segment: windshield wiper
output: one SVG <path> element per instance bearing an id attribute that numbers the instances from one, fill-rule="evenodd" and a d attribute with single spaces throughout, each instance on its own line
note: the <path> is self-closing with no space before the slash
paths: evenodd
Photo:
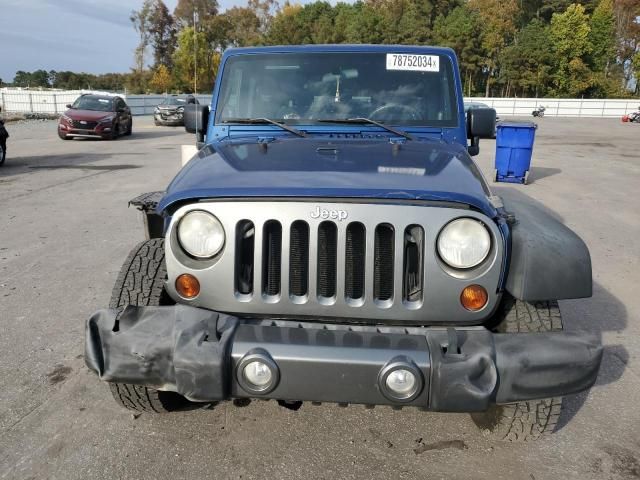
<path id="1" fill-rule="evenodd" d="M 332 123 L 355 124 L 370 124 L 375 125 L 397 135 L 401 136 L 409 140 L 415 140 L 412 136 L 405 132 L 398 130 L 376 121 L 362 117 L 357 118 L 341 119 L 320 119 L 316 122 L 327 123 Z"/>
<path id="2" fill-rule="evenodd" d="M 222 121 L 221 123 L 230 124 L 228 123 L 249 124 L 271 124 L 279 127 L 295 135 L 302 137 L 306 137 L 306 133 L 291 127 L 285 124 L 271 119 L 265 118 L 230 118 Z"/>

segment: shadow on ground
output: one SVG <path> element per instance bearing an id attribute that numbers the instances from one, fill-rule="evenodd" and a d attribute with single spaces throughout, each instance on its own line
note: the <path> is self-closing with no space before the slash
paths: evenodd
<path id="1" fill-rule="evenodd" d="M 88 164 L 114 158 L 114 157 L 142 155 L 142 153 L 136 152 L 110 153 L 86 153 L 73 153 L 57 155 L 46 155 L 23 157 L 14 157 L 8 158 L 4 165 L 0 169 L 0 179 L 15 175 L 28 173 L 40 169 L 75 169 L 98 170 L 114 170 L 130 168 L 139 168 L 138 166 L 129 164 L 107 165 L 97 166 Z"/>
<path id="2" fill-rule="evenodd" d="M 562 173 L 562 170 L 558 168 L 540 167 L 535 166 L 531 167 L 528 179 L 528 183 L 534 183 L 537 181 L 547 177 Z"/>

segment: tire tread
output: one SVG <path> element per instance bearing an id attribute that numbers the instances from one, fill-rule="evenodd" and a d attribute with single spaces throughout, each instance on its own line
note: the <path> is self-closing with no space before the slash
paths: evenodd
<path id="1" fill-rule="evenodd" d="M 519 402 L 513 404 L 493 406 L 489 411 L 472 414 L 472 418 L 479 427 L 498 439 L 513 442 L 523 442 L 536 440 L 549 435 L 555 431 L 562 410 L 563 400 L 560 396 L 547 399 Z M 501 333 L 530 333 L 539 332 L 562 331 L 563 327 L 561 314 L 557 301 L 524 302 L 505 294 L 503 300 L 495 331 Z"/>
<path id="2" fill-rule="evenodd" d="M 174 303 L 167 294 L 164 287 L 167 275 L 164 257 L 164 238 L 156 238 L 139 243 L 130 253 L 124 263 L 117 278 L 113 289 L 109 308 L 120 309 L 128 305 L 144 306 L 163 305 L 169 305 Z M 188 403 L 184 398 L 173 392 L 162 392 L 145 386 L 119 383 L 110 383 L 110 390 L 117 403 L 129 410 L 141 413 L 160 413 L 173 411 L 180 408 Z"/>

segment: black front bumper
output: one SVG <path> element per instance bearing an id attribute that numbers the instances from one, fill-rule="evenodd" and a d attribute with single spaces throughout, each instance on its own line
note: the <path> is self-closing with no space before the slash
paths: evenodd
<path id="1" fill-rule="evenodd" d="M 248 321 L 202 309 L 179 305 L 170 307 L 128 307 L 119 314 L 113 310 L 99 310 L 86 323 L 85 362 L 104 381 L 144 385 L 158 389 L 177 392 L 194 401 L 216 401 L 243 397 L 379 405 L 410 405 L 437 411 L 466 412 L 486 410 L 492 403 L 506 403 L 567 395 L 587 389 L 595 383 L 602 356 L 602 347 L 595 337 L 580 333 L 536 333 L 494 334 L 483 328 L 396 328 L 332 325 L 292 322 Z M 248 357 L 255 354 L 267 356 L 277 366 L 278 382 L 269 393 L 257 394 L 244 389 L 239 368 Z M 409 365 L 418 373 L 421 389 L 408 400 L 397 400 L 389 396 L 381 379 L 386 368 L 399 363 Z"/>

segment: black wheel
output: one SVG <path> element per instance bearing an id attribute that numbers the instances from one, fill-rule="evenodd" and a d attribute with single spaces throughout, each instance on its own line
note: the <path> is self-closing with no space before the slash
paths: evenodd
<path id="1" fill-rule="evenodd" d="M 6 145 L 3 144 L 5 143 L 0 143 L 0 166 L 2 166 L 4 164 L 6 156 Z"/>
<path id="2" fill-rule="evenodd" d="M 161 126 L 162 124 L 156 119 L 154 119 L 154 122 L 155 126 Z"/>
<path id="3" fill-rule="evenodd" d="M 69 140 L 72 138 L 70 137 L 69 137 L 65 134 L 59 130 L 58 131 L 58 135 L 60 139 L 65 140 Z"/>
<path id="4" fill-rule="evenodd" d="M 493 406 L 488 411 L 471 414 L 472 419 L 483 432 L 489 432 L 491 436 L 497 439 L 514 442 L 522 442 L 536 440 L 554 432 L 563 406 L 563 401 L 561 397 L 516 403 L 505 405 Z M 563 331 L 560 309 L 556 301 L 540 302 L 531 303 L 518 300 L 505 293 L 494 331 L 505 333 Z"/>
<path id="5" fill-rule="evenodd" d="M 148 306 L 171 305 L 175 304 L 166 291 L 164 287 L 167 276 L 164 255 L 164 239 L 153 239 L 138 244 L 131 252 L 122 267 L 114 286 L 109 307 L 116 309 L 127 305 Z M 175 392 L 165 392 L 142 386 L 115 383 L 110 384 L 112 395 L 117 403 L 126 408 L 138 412 L 150 412 L 161 413 L 179 410 L 194 404 Z"/>
<path id="6" fill-rule="evenodd" d="M 130 136 L 132 133 L 132 122 L 133 124 L 132 117 L 129 122 L 128 126 L 125 132 L 126 137 L 127 136 Z"/>
<path id="7" fill-rule="evenodd" d="M 109 136 L 108 137 L 109 140 L 115 140 L 117 139 L 119 135 L 119 131 L 120 127 L 119 123 L 114 122 L 112 126 L 112 130 Z"/>

